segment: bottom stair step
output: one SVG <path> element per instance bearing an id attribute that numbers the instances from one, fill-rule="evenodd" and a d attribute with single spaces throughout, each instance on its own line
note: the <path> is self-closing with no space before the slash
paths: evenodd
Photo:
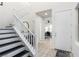
<path id="1" fill-rule="evenodd" d="M 25 51 L 23 51 L 18 54 L 12 57 L 20 57 L 28 53 L 30 51 L 23 50 Z"/>
<path id="2" fill-rule="evenodd" d="M 0 53 L 0 56 L 5 56 L 10 53 L 15 51 L 16 50 L 21 49 L 19 48 L 25 47 L 23 45 L 19 45 L 19 46 L 13 48 Z"/>
<path id="3" fill-rule="evenodd" d="M 12 57 L 16 55 L 25 50 L 25 47 L 20 47 L 22 48 L 17 49 L 12 52 L 5 55 L 2 57 Z"/>

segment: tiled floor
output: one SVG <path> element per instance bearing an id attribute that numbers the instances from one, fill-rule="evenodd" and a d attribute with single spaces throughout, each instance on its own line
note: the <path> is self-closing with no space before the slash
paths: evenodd
<path id="1" fill-rule="evenodd" d="M 51 40 L 52 39 L 47 39 L 45 40 L 40 40 L 38 46 L 38 56 L 41 57 L 54 57 L 56 52 L 52 47 L 53 47 L 52 43 L 53 44 Z"/>

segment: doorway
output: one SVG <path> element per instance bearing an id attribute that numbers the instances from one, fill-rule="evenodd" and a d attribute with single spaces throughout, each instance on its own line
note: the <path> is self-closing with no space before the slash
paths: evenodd
<path id="1" fill-rule="evenodd" d="M 38 39 L 38 56 L 41 57 L 54 57 L 54 52 L 53 54 L 54 51 L 52 47 L 53 45 L 51 44 L 53 44 L 52 40 L 53 42 L 52 37 L 52 9 L 46 9 L 48 10 L 44 10 L 37 13 L 37 15 L 41 17 L 41 23 L 40 28 L 41 36 L 40 34 L 41 37 L 39 41 Z"/>

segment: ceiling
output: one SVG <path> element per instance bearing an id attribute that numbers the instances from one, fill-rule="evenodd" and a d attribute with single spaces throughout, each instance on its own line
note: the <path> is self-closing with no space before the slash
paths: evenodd
<path id="1" fill-rule="evenodd" d="M 47 18 L 52 16 L 52 9 L 48 9 L 46 10 L 40 11 L 36 13 L 37 15 L 43 18 Z"/>

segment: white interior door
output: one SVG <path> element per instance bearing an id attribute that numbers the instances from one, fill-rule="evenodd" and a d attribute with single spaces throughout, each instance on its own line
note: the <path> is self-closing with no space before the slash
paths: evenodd
<path id="1" fill-rule="evenodd" d="M 71 10 L 69 10 L 65 11 L 59 12 L 55 14 L 56 26 L 56 34 L 55 47 L 57 49 L 59 49 L 67 51 L 71 51 L 71 45 L 72 41 L 71 36 L 72 29 L 71 31 L 72 27 L 72 19 Z"/>

